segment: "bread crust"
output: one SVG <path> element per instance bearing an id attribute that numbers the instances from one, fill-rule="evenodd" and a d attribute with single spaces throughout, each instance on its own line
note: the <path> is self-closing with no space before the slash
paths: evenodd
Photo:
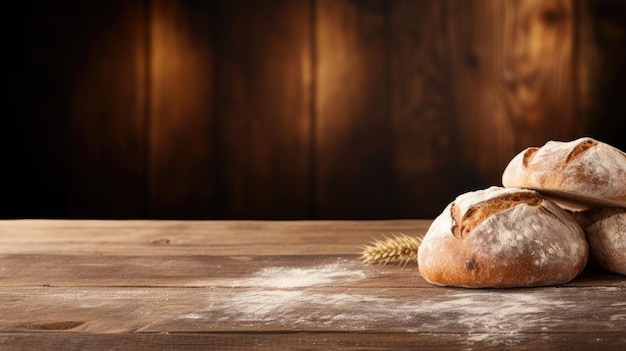
<path id="1" fill-rule="evenodd" d="M 590 253 L 596 263 L 605 269 L 620 274 L 626 275 L 626 208 L 597 208 L 590 210 L 579 212 L 573 214 L 583 229 L 587 238 L 590 248 Z"/>
<path id="2" fill-rule="evenodd" d="M 503 173 L 502 182 L 505 187 L 519 187 L 533 189 L 543 193 L 564 208 L 577 211 L 599 206 L 606 207 L 626 207 L 626 153 L 619 150 L 609 145 L 588 137 L 584 137 L 570 142 L 550 141 L 540 148 L 532 147 L 526 149 L 514 157 L 507 166 Z"/>
<path id="3" fill-rule="evenodd" d="M 430 284 L 478 288 L 489 287 L 497 288 L 514 287 L 549 286 L 565 283 L 575 278 L 584 268 L 587 262 L 589 249 L 582 230 L 569 213 L 548 200 L 544 199 L 536 192 L 528 189 L 492 187 L 487 189 L 460 195 L 435 219 L 424 238 L 418 252 L 418 262 L 420 273 Z"/>

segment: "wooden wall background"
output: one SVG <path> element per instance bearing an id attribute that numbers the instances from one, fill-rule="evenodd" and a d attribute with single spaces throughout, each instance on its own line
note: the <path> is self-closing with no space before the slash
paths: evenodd
<path id="1" fill-rule="evenodd" d="M 12 6 L 2 13 L 4 89 L 0 130 L 1 182 L 0 217 L 275 219 L 333 218 L 432 218 L 457 194 L 500 183 L 500 174 L 510 158 L 527 146 L 590 135 L 626 150 L 624 127 L 626 107 L 626 3 L 606 0 L 246 0 L 199 1 L 181 0 L 110 1 L 79 2 L 33 1 Z"/>

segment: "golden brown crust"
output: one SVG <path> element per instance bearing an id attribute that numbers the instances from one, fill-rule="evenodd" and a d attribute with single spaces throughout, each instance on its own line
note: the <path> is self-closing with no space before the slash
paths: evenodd
<path id="1" fill-rule="evenodd" d="M 543 200 L 534 193 L 515 193 L 492 199 L 476 204 L 466 211 L 461 219 L 458 209 L 453 202 L 451 206 L 451 215 L 457 225 L 454 225 L 452 229 L 453 234 L 459 238 L 463 239 L 476 227 L 490 216 L 509 209 L 520 204 L 524 203 L 531 206 L 539 206 Z"/>
<path id="2" fill-rule="evenodd" d="M 523 189 L 508 189 L 494 187 L 484 190 L 461 195 L 434 220 L 419 249 L 418 258 L 420 272 L 425 279 L 433 284 L 469 287 L 518 287 L 556 285 L 569 281 L 579 274 L 587 263 L 588 249 L 582 230 L 568 213 L 554 204 L 540 197 L 538 193 Z"/>
<path id="3" fill-rule="evenodd" d="M 573 210 L 585 209 L 598 206 L 611 206 L 626 207 L 626 154 L 619 150 L 609 145 L 590 138 L 581 138 L 570 142 L 562 142 L 550 141 L 540 148 L 532 147 L 523 151 L 512 159 L 503 173 L 502 182 L 505 187 L 521 187 L 537 190 L 549 196 L 563 207 Z"/>
<path id="4" fill-rule="evenodd" d="M 594 261 L 602 267 L 610 271 L 626 275 L 626 208 L 597 208 L 572 214 L 582 227 L 586 235 Z"/>

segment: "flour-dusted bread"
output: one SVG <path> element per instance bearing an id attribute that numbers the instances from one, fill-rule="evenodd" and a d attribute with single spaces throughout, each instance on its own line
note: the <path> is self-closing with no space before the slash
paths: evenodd
<path id="1" fill-rule="evenodd" d="M 438 285 L 470 287 L 522 287 L 558 285 L 574 279 L 585 267 L 588 257 L 588 246 L 581 228 L 569 213 L 552 202 L 541 197 L 535 191 L 517 188 L 492 187 L 487 189 L 468 193 L 459 196 L 434 220 L 418 250 L 418 264 L 420 273 L 428 282 Z"/>
<path id="2" fill-rule="evenodd" d="M 590 248 L 591 257 L 602 267 L 610 271 L 626 275 L 626 208 L 597 208 L 589 210 L 573 213 L 586 235 Z"/>
<path id="3" fill-rule="evenodd" d="M 515 156 L 510 162 L 503 173 L 502 182 L 505 187 L 522 187 L 536 190 L 546 195 L 566 209 L 577 211 L 599 206 L 604 207 L 626 207 L 626 154 L 608 144 L 586 137 L 567 142 L 550 141 L 540 148 L 536 147 L 530 147 Z"/>

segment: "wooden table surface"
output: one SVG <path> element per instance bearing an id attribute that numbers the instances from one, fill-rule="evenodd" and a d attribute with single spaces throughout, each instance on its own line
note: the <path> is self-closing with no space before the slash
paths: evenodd
<path id="1" fill-rule="evenodd" d="M 405 267 L 364 265 L 359 260 L 360 247 L 383 234 L 424 235 L 431 221 L 420 220 L 384 221 L 117 221 L 9 220 L 0 222 L 0 349 L 261 349 L 381 349 L 410 348 L 500 349 L 504 346 L 526 350 L 549 349 L 587 350 L 592 349 L 626 349 L 626 277 L 588 268 L 578 279 L 559 287 L 502 290 L 432 287 L 420 277 L 415 263 Z"/>

